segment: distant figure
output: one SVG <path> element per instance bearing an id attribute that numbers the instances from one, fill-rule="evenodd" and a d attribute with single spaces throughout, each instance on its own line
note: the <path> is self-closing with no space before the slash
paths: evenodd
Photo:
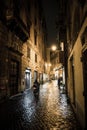
<path id="1" fill-rule="evenodd" d="M 36 102 L 37 104 L 39 97 L 39 91 L 40 83 L 36 80 L 38 79 L 36 79 L 33 85 L 33 91 Z"/>
<path id="2" fill-rule="evenodd" d="M 59 76 L 58 81 L 58 86 L 60 90 L 60 84 L 61 80 Z"/>
<path id="3" fill-rule="evenodd" d="M 38 79 L 36 79 L 33 86 L 38 90 L 36 91 L 39 91 L 39 87 L 40 85 L 38 81 L 36 80 Z"/>

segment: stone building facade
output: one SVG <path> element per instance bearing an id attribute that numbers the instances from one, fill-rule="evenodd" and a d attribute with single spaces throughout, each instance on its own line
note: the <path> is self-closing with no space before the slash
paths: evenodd
<path id="1" fill-rule="evenodd" d="M 87 34 L 87 0 L 67 0 L 67 3 L 66 0 L 57 0 L 58 2 L 58 13 L 57 24 L 56 22 L 57 27 L 58 37 L 57 38 L 59 46 L 61 41 L 64 42 L 64 61 L 65 73 L 65 77 L 66 91 L 71 103 L 73 108 L 80 123 L 83 129 L 87 129 L 87 57 Z"/>
<path id="2" fill-rule="evenodd" d="M 79 0 L 70 0 L 68 1 L 67 12 L 67 36 L 68 54 L 68 73 L 67 80 L 68 88 L 67 86 L 68 95 L 70 99 L 72 105 L 83 129 L 87 129 L 87 72 L 87 63 L 86 65 L 87 59 L 87 0 L 81 1 L 83 0 L 77 1 Z"/>
<path id="3" fill-rule="evenodd" d="M 43 14 L 39 14 L 42 12 L 43 12 L 43 11 L 38 3 L 39 2 L 34 1 L 35 3 L 31 5 L 32 7 L 30 12 L 31 12 L 30 18 L 31 16 L 31 22 L 32 24 L 30 28 L 30 37 L 27 41 L 27 42 L 24 43 L 22 47 L 23 52 L 22 61 L 22 81 L 21 83 L 22 89 L 31 88 L 35 79 L 39 79 L 38 80 L 41 84 L 43 81 L 43 75 L 45 71 L 45 65 L 46 57 L 46 53 L 44 53 L 46 50 L 46 45 L 43 43 L 46 43 L 46 39 L 45 41 L 46 35 L 45 36 L 46 32 L 46 27 L 45 20 Z"/>
<path id="4" fill-rule="evenodd" d="M 42 81 L 44 70 L 44 63 L 46 59 L 46 57 L 44 54 L 46 38 L 46 26 L 44 17 L 42 11 L 42 7 L 40 1 L 32 0 L 26 1 L 28 0 L 9 1 L 1 0 L 0 3 L 0 73 L 0 101 L 1 101 L 6 98 L 14 95 L 18 93 L 27 89 L 31 88 L 33 82 L 37 77 L 39 81 Z"/>

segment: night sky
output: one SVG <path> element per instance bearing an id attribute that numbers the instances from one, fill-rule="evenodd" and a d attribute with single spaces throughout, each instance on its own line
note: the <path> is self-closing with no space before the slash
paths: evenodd
<path id="1" fill-rule="evenodd" d="M 56 29 L 56 24 L 55 23 L 58 9 L 57 8 L 57 0 L 42 0 L 43 7 L 44 13 L 46 20 L 47 27 L 48 37 L 48 46 L 52 46 L 50 45 L 55 44 L 56 40 L 56 34 L 57 36 Z"/>

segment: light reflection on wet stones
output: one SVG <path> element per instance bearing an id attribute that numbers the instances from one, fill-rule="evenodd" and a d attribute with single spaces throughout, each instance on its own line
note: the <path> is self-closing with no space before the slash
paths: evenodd
<path id="1" fill-rule="evenodd" d="M 71 108 L 70 104 L 67 103 L 67 99 L 66 95 L 59 92 L 58 87 L 57 88 L 55 82 L 51 82 L 53 83 L 47 83 L 41 86 L 40 89 L 39 99 L 37 100 L 36 101 L 32 91 L 32 90 L 25 91 L 22 95 L 13 98 L 6 104 L 6 108 L 4 107 L 0 112 L 0 113 L 3 117 L 3 120 L 0 120 L 2 123 L 3 124 L 5 123 L 6 125 L 1 125 L 0 127 L 4 127 L 3 128 L 2 130 L 10 130 L 52 130 L 77 130 L 79 129 L 73 112 Z M 7 114 L 7 116 L 4 115 Z M 5 110 L 5 114 L 4 112 Z"/>

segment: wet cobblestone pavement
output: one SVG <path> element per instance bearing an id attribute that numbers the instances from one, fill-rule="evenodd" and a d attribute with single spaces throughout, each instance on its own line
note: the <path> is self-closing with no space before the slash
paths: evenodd
<path id="1" fill-rule="evenodd" d="M 79 128 L 79 126 L 77 122 L 74 114 L 70 105 L 70 104 L 67 103 L 67 98 L 65 94 L 60 92 L 57 87 L 55 81 L 51 82 L 53 83 L 47 83 L 41 86 L 40 87 L 39 99 L 37 101 L 35 98 L 33 94 L 32 90 L 25 91 L 24 93 L 20 94 L 19 95 L 12 98 L 6 103 L 0 105 L 0 130 L 81 130 L 81 128 Z"/>

